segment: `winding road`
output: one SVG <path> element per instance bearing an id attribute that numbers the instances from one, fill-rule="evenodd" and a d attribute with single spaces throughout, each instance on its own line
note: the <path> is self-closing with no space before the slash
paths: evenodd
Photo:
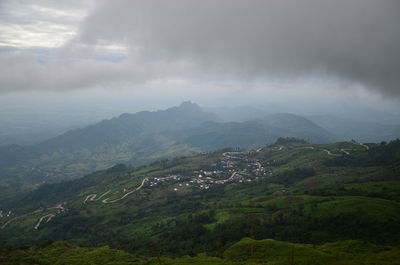
<path id="1" fill-rule="evenodd" d="M 54 217 L 56 216 L 53 214 L 49 214 L 44 216 L 43 216 L 39 219 L 38 223 L 34 226 L 35 227 L 33 228 L 37 230 L 39 227 L 42 221 L 47 218 L 46 223 L 47 223 Z"/>
<path id="2" fill-rule="evenodd" d="M 309 147 L 304 147 L 302 148 L 310 149 L 314 150 L 315 148 L 312 146 L 307 146 Z"/>
<path id="3" fill-rule="evenodd" d="M 32 212 L 18 216 L 15 217 L 9 220 L 0 227 L 0 230 L 4 229 L 8 224 L 17 219 L 23 217 L 38 213 L 43 211 L 44 209 L 45 208 L 40 208 Z"/>
<path id="4" fill-rule="evenodd" d="M 103 200 L 102 199 L 102 203 L 106 204 L 113 203 L 117 202 L 123 199 L 133 193 L 140 190 L 143 187 L 144 183 L 148 180 L 147 176 L 142 182 L 138 188 L 137 186 L 137 188 L 130 191 L 125 194 L 120 198 L 113 200 L 110 201 L 109 198 L 107 198 Z"/>
<path id="5" fill-rule="evenodd" d="M 4 229 L 7 225 L 19 217 L 15 217 L 15 218 L 9 220 L 4 224 L 1 226 L 1 229 Z"/>
<path id="6" fill-rule="evenodd" d="M 341 149 L 341 152 L 346 153 L 344 154 L 349 155 L 351 154 L 347 151 L 352 149 Z"/>
<path id="7" fill-rule="evenodd" d="M 227 179 L 223 180 L 220 180 L 220 182 L 225 182 L 233 180 L 234 176 L 235 177 L 237 173 L 236 171 L 234 172 L 233 172 L 231 176 Z"/>
<path id="8" fill-rule="evenodd" d="M 49 208 L 52 209 L 58 209 L 62 211 L 64 211 L 64 206 L 63 208 L 64 203 L 62 203 L 55 205 L 56 206 Z"/>
<path id="9" fill-rule="evenodd" d="M 112 191 L 110 190 L 108 190 L 108 191 L 104 193 L 99 197 L 96 199 L 95 199 L 97 195 L 98 194 L 93 194 L 87 195 L 87 196 L 84 201 L 83 203 L 84 203 L 85 205 L 88 200 L 91 201 L 95 201 L 99 200 L 110 192 Z"/>
<path id="10" fill-rule="evenodd" d="M 327 152 L 328 155 L 335 156 L 340 156 L 342 155 L 336 154 L 332 154 L 329 150 L 325 149 L 322 150 L 326 152 Z"/>
<path id="11" fill-rule="evenodd" d="M 229 178 L 226 180 L 231 180 L 236 176 L 237 172 L 233 172 L 233 173 L 230 178 Z"/>

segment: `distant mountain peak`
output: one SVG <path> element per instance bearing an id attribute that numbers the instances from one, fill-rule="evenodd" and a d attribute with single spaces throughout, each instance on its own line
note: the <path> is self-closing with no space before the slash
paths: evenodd
<path id="1" fill-rule="evenodd" d="M 172 113 L 170 112 L 179 113 L 205 113 L 203 109 L 197 104 L 190 101 L 185 101 L 180 104 L 181 105 L 171 107 L 164 110 L 159 110 L 156 112 L 161 112 Z"/>
<path id="2" fill-rule="evenodd" d="M 181 103 L 178 107 L 178 108 L 189 109 L 200 109 L 199 105 L 190 101 L 185 101 Z"/>

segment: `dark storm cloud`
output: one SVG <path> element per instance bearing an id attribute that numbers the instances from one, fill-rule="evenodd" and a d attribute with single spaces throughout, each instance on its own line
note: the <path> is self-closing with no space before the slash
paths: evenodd
<path id="1" fill-rule="evenodd" d="M 119 42 L 129 46 L 132 54 L 137 52 L 144 61 L 159 60 L 187 60 L 195 63 L 210 71 L 227 74 L 235 78 L 294 77 L 322 74 L 361 84 L 387 95 L 400 96 L 400 2 L 396 0 L 299 0 L 293 1 L 271 0 L 147 0 L 115 0 L 111 1 L 100 1 L 81 27 L 77 41 L 91 45 L 103 41 Z"/>

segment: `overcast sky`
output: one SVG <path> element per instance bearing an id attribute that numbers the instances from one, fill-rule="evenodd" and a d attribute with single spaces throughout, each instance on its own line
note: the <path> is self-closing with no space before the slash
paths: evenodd
<path id="1" fill-rule="evenodd" d="M 350 102 L 373 104 L 377 107 L 396 109 L 400 98 L 400 1 L 396 0 L 286 0 L 114 0 L 110 1 L 96 0 L 0 0 L 0 96 L 5 100 L 43 95 L 52 93 L 61 99 L 92 95 L 117 101 L 129 97 L 137 101 L 170 104 L 187 99 L 197 101 L 201 104 L 246 104 L 299 99 L 309 100 L 346 100 Z"/>

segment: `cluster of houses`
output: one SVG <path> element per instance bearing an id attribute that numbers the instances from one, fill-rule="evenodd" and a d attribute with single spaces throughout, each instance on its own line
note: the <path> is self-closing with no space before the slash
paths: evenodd
<path id="1" fill-rule="evenodd" d="M 167 175 L 163 177 L 156 177 L 149 179 L 149 187 L 154 187 L 163 183 L 170 182 L 176 183 L 178 185 L 174 185 L 174 191 L 182 190 L 190 187 L 194 188 L 198 188 L 202 190 L 207 190 L 214 185 L 220 185 L 235 181 L 241 183 L 256 181 L 261 178 L 271 176 L 272 172 L 269 162 L 267 167 L 263 166 L 258 159 L 251 159 L 246 155 L 249 153 L 233 152 L 223 153 L 219 163 L 212 164 L 213 169 L 204 170 L 202 169 L 193 171 L 194 177 L 186 177 L 179 175 Z"/>
<path id="2" fill-rule="evenodd" d="M 8 213 L 3 215 L 3 211 L 1 209 L 0 211 L 0 218 L 7 217 L 11 217 L 9 216 L 13 213 L 10 211 L 8 211 Z"/>
<path id="3" fill-rule="evenodd" d="M 164 177 L 157 177 L 150 179 L 149 180 L 149 186 L 151 187 L 156 186 L 162 183 L 170 181 L 179 181 L 181 180 L 181 176 L 179 175 L 168 175 Z"/>

